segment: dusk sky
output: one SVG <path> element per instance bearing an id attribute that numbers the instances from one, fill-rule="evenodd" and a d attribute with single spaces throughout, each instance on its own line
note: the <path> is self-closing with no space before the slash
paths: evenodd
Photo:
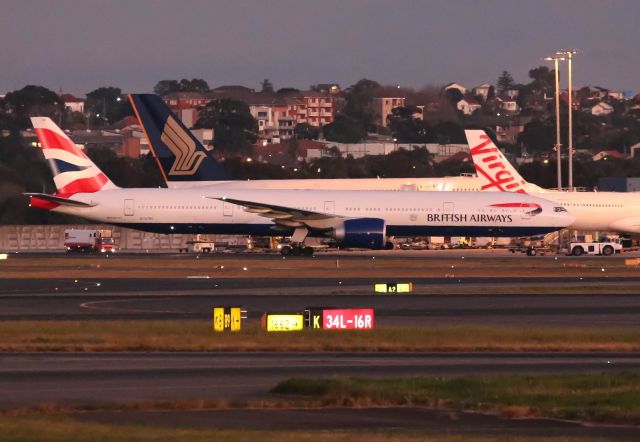
<path id="1" fill-rule="evenodd" d="M 387 84 L 397 84 L 417 88 L 457 81 L 469 88 L 485 82 L 494 84 L 502 69 L 510 71 L 517 82 L 528 82 L 527 70 L 544 63 L 541 58 L 563 47 L 580 49 L 574 64 L 574 84 L 578 87 L 591 84 L 618 90 L 640 91 L 640 0 L 597 1 L 593 0 L 372 1 L 238 0 L 234 1 L 70 0 L 48 1 L 26 0 L 4 0 L 0 17 L 0 94 L 33 83 L 82 95 L 100 86 L 118 86 L 126 92 L 148 92 L 161 79 L 204 78 L 212 88 L 224 84 L 239 84 L 259 89 L 260 80 L 268 77 L 276 88 L 289 87 L 308 88 L 310 84 L 337 82 L 344 88 L 365 77 Z"/>

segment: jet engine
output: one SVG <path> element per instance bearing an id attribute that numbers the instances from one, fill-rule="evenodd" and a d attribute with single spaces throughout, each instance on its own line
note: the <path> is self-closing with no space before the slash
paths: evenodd
<path id="1" fill-rule="evenodd" d="M 344 247 L 361 248 L 375 249 L 377 250 L 385 248 L 386 242 L 386 228 L 384 219 L 374 218 L 346 219 L 342 224 L 334 229 L 333 234 L 334 238 Z"/>

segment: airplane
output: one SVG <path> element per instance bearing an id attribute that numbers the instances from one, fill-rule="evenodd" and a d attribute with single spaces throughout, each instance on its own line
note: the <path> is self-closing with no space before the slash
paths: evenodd
<path id="1" fill-rule="evenodd" d="M 347 179 L 303 179 L 253 180 L 249 181 L 233 180 L 223 166 L 210 156 L 202 144 L 156 94 L 130 94 L 129 98 L 135 113 L 149 141 L 150 148 L 159 165 L 165 182 L 169 188 L 187 188 L 213 186 L 229 186 L 238 189 L 316 189 L 353 190 L 418 190 L 422 191 L 441 190 L 468 189 L 473 186 L 474 178 L 465 176 L 430 178 L 369 178 Z"/>
<path id="2" fill-rule="evenodd" d="M 523 194 L 490 192 L 412 192 L 321 190 L 245 189 L 209 187 L 185 189 L 147 188 L 118 188 L 52 120 L 46 117 L 33 117 L 31 120 L 53 175 L 56 194 L 27 193 L 32 207 L 69 214 L 104 223 L 158 233 L 200 233 L 272 236 L 291 236 L 294 246 L 282 253 L 312 255 L 314 248 L 303 246 L 307 236 L 333 238 L 344 247 L 378 249 L 388 247 L 387 236 L 530 236 L 558 230 L 572 223 L 575 219 L 565 208 L 542 199 Z"/>
<path id="3" fill-rule="evenodd" d="M 525 180 L 508 161 L 486 133 L 481 130 L 466 130 L 465 133 L 479 181 L 479 190 L 486 191 L 516 192 L 522 194 L 527 194 L 551 200 L 566 208 L 575 216 L 575 221 L 568 227 L 575 230 L 630 233 L 640 233 L 640 194 L 633 192 L 629 193 L 619 192 L 586 192 L 564 191 L 542 188 Z"/>

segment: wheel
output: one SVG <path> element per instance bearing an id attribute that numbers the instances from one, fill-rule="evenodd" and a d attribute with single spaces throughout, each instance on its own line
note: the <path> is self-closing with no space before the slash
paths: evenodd
<path id="1" fill-rule="evenodd" d="M 295 256 L 301 256 L 302 254 L 302 247 L 298 246 L 294 246 L 293 248 L 292 246 L 292 255 Z"/>
<path id="2" fill-rule="evenodd" d="M 537 254 L 537 250 L 534 248 L 529 248 L 526 253 L 527 253 L 528 256 L 536 256 Z"/>
<path id="3" fill-rule="evenodd" d="M 283 246 L 281 249 L 281 255 L 284 256 L 288 256 L 292 254 L 292 248 L 289 246 Z"/>
<path id="4" fill-rule="evenodd" d="M 604 246 L 602 250 L 602 255 L 607 256 L 611 256 L 614 252 L 614 250 L 612 246 L 608 245 L 606 246 Z"/>
<path id="5" fill-rule="evenodd" d="M 581 256 L 584 252 L 584 250 L 582 246 L 575 246 L 572 251 L 572 255 L 577 256 Z"/>
<path id="6" fill-rule="evenodd" d="M 314 252 L 314 251 L 313 247 L 307 246 L 302 249 L 302 254 L 305 256 L 313 256 Z"/>
<path id="7" fill-rule="evenodd" d="M 394 245 L 391 241 L 387 241 L 385 244 L 385 250 L 392 250 L 394 249 Z"/>

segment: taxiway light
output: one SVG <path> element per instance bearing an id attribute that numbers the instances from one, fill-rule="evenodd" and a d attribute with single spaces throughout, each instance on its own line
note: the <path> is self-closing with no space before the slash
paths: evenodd
<path id="1" fill-rule="evenodd" d="M 264 313 L 261 319 L 261 325 L 268 332 L 282 332 L 299 331 L 303 330 L 304 324 L 304 314 L 276 314 Z"/>
<path id="2" fill-rule="evenodd" d="M 376 283 L 374 286 L 374 291 L 377 293 L 409 293 L 413 291 L 413 286 L 411 282 L 406 283 Z"/>

